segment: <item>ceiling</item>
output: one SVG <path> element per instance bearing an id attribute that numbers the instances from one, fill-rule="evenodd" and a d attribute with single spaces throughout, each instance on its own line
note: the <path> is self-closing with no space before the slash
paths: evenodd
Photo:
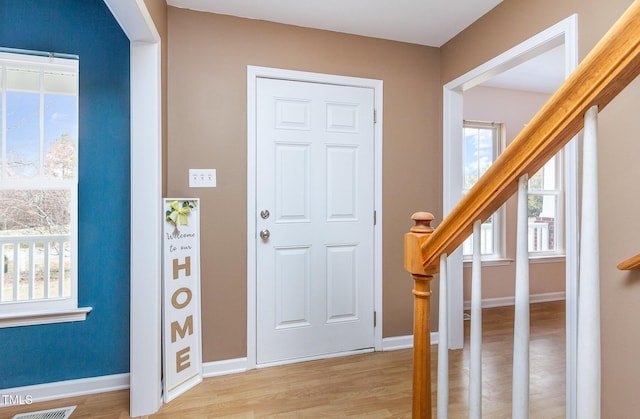
<path id="1" fill-rule="evenodd" d="M 321 0 L 167 0 L 167 5 L 201 11 L 339 32 L 411 43 L 434 47 L 441 46 L 482 16 L 499 4 L 501 0 Z M 487 81 L 482 85 L 549 93 L 554 92 L 564 79 L 563 48 L 559 47 L 520 65 Z"/>
<path id="2" fill-rule="evenodd" d="M 441 46 L 475 21 L 499 4 L 501 0 L 323 0 L 167 0 L 168 5 L 183 8 L 313 28 L 437 47 Z"/>
<path id="3" fill-rule="evenodd" d="M 481 86 L 485 86 L 528 91 L 542 93 L 551 94 L 555 92 L 565 79 L 565 68 L 564 45 L 560 45 L 552 49 L 528 60 L 513 68 L 497 75 L 486 81 Z"/>

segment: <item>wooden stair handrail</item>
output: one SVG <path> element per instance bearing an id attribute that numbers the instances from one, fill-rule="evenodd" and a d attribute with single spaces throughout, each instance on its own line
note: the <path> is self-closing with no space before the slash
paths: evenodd
<path id="1" fill-rule="evenodd" d="M 620 270 L 640 270 L 640 254 L 638 254 L 618 264 L 617 267 Z"/>
<path id="2" fill-rule="evenodd" d="M 477 220 L 485 220 L 502 205 L 516 192 L 518 179 L 525 174 L 532 176 L 552 157 L 566 145 L 583 128 L 584 113 L 595 104 L 600 111 L 640 73 L 640 0 L 636 0 L 621 17 L 513 141 L 422 245 L 423 266 L 426 274 L 438 273 L 440 254 L 451 254 L 471 234 L 473 223 Z"/>

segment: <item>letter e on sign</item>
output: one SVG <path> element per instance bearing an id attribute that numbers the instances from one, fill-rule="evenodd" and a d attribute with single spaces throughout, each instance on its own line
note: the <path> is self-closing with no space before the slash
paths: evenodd
<path id="1" fill-rule="evenodd" d="M 189 356 L 190 348 L 188 345 L 187 347 L 180 350 L 176 352 L 176 372 L 178 373 L 190 367 Z"/>

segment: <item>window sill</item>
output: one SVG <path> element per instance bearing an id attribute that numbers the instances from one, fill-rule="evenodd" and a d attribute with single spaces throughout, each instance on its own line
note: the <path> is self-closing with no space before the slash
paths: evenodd
<path id="1" fill-rule="evenodd" d="M 0 315 L 0 328 L 5 328 L 22 326 L 48 324 L 56 323 L 82 321 L 86 320 L 86 316 L 92 309 L 92 307 L 87 307 L 83 308 L 71 309 L 66 310 L 44 311 L 39 311 L 17 314 L 10 314 Z"/>
<path id="2" fill-rule="evenodd" d="M 501 258 L 499 259 L 489 259 L 481 260 L 481 265 L 484 266 L 506 266 L 511 264 L 515 261 L 512 259 Z M 471 267 L 472 265 L 472 260 L 464 260 L 464 267 Z"/>
<path id="3" fill-rule="evenodd" d="M 529 256 L 529 264 L 557 263 L 561 263 L 565 262 L 565 255 L 538 255 L 534 256 Z M 506 266 L 511 264 L 515 262 L 515 259 L 508 259 L 492 259 L 482 260 L 480 264 L 484 267 L 497 266 Z M 464 268 L 469 268 L 473 265 L 471 260 L 464 260 L 463 263 Z"/>
<path id="4" fill-rule="evenodd" d="M 560 263 L 565 262 L 565 255 L 553 254 L 555 255 L 543 255 L 529 256 L 529 264 L 552 263 Z"/>

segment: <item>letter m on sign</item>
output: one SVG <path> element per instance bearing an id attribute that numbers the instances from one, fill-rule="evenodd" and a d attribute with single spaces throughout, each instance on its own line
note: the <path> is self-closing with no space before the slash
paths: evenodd
<path id="1" fill-rule="evenodd" d="M 181 326 L 178 321 L 173 321 L 171 324 L 171 342 L 175 344 L 178 334 L 182 340 L 184 339 L 187 333 L 192 336 L 193 332 L 193 316 L 189 315 L 185 320 L 184 325 Z"/>

